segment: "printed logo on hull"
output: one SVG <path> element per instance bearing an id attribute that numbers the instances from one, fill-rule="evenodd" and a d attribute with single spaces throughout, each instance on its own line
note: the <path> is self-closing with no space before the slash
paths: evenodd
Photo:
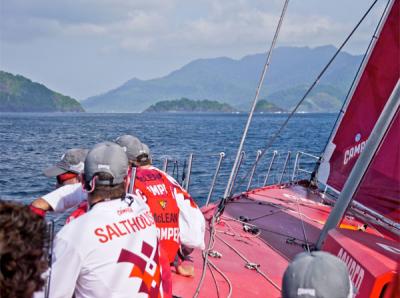
<path id="1" fill-rule="evenodd" d="M 365 272 L 363 267 L 345 250 L 342 248 L 340 248 L 337 257 L 341 259 L 346 265 L 347 266 L 350 277 L 356 289 L 359 290 L 363 281 Z"/>

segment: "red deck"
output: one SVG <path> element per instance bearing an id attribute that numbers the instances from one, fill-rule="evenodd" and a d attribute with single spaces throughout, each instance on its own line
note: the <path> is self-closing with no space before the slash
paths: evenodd
<path id="1" fill-rule="evenodd" d="M 331 207 L 323 203 L 322 194 L 298 185 L 282 187 L 275 186 L 258 189 L 235 198 L 229 201 L 219 222 L 215 224 L 214 243 L 209 246 L 212 253 L 208 258 L 205 277 L 200 289 L 199 297 L 227 297 L 230 291 L 233 297 L 279 297 L 283 273 L 291 259 L 298 253 L 305 250 L 307 244 L 312 249 L 329 214 Z M 203 261 L 202 252 L 197 251 L 192 254 L 196 274 L 194 278 L 187 278 L 173 274 L 173 294 L 180 297 L 190 297 L 194 295 L 202 274 Z M 356 231 L 364 223 L 347 216 L 341 225 L 342 229 Z M 216 207 L 202 208 L 208 223 L 206 243 L 206 250 L 210 240 L 210 229 L 209 224 Z M 243 230 L 246 224 L 250 227 L 254 226 L 258 229 L 255 235 Z M 378 231 L 368 227 L 366 232 L 357 232 L 362 234 L 381 235 Z M 256 264 L 257 270 L 251 269 L 250 264 Z M 222 255 L 219 259 L 215 254 Z"/>

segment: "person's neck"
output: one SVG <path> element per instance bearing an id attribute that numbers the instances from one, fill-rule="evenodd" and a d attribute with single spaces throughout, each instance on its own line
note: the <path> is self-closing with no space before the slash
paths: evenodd
<path id="1" fill-rule="evenodd" d="M 76 177 L 77 178 L 72 178 L 67 180 L 63 182 L 64 185 L 71 184 L 75 184 L 80 182 L 78 178 Z"/>
<path id="2" fill-rule="evenodd" d="M 72 179 L 65 180 L 62 184 L 58 184 L 57 182 L 56 187 L 58 188 L 66 185 L 77 184 L 75 183 L 80 183 L 79 179 L 77 178 L 70 178 Z"/>
<path id="3" fill-rule="evenodd" d="M 137 166 L 140 168 L 147 169 L 151 167 L 151 165 L 145 165 L 141 166 Z"/>
<path id="4" fill-rule="evenodd" d="M 90 207 L 92 207 L 97 204 L 105 201 L 109 201 L 111 199 L 99 196 L 95 196 L 91 194 L 89 194 L 88 199 L 88 200 Z"/>

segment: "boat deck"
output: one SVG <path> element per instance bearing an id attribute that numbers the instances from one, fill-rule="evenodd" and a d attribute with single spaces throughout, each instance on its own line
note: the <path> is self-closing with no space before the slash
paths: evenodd
<path id="1" fill-rule="evenodd" d="M 207 221 L 206 250 L 208 253 L 208 262 L 205 267 L 206 273 L 200 288 L 199 297 L 228 297 L 230 292 L 233 297 L 258 297 L 268 295 L 268 297 L 280 297 L 281 284 L 283 274 L 291 259 L 300 252 L 314 247 L 320 232 L 329 214 L 331 207 L 323 203 L 324 199 L 322 194 L 299 185 L 265 187 L 245 193 L 230 200 L 227 204 L 224 212 L 219 221 L 214 224 L 214 230 L 210 227 L 212 216 L 217 208 L 214 204 L 202 209 Z M 173 295 L 180 297 L 192 297 L 198 287 L 203 270 L 204 263 L 201 251 L 196 251 L 191 255 L 195 270 L 195 277 L 189 278 L 173 274 Z M 345 229 L 356 230 L 364 224 L 354 218 L 346 216 L 340 226 Z M 371 229 L 372 234 L 376 232 Z"/>

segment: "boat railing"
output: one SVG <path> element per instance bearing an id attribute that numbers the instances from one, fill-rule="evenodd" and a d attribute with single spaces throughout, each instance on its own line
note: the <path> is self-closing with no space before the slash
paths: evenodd
<path id="1" fill-rule="evenodd" d="M 319 159 L 319 157 L 313 154 L 307 153 L 302 151 L 298 151 L 295 158 L 291 180 L 292 182 L 300 180 L 305 179 L 311 178 L 311 176 Z M 310 168 L 310 164 L 311 165 L 315 166 L 313 168 Z"/>
<path id="2" fill-rule="evenodd" d="M 312 173 L 318 160 L 317 154 L 312 154 L 301 151 L 294 152 L 279 150 L 273 150 L 263 155 L 259 149 L 258 151 L 241 152 L 239 162 L 234 173 L 233 181 L 229 190 L 229 194 L 236 194 L 256 188 L 275 184 L 294 183 L 299 180 L 310 179 Z M 160 165 L 161 168 L 172 176 L 202 204 L 207 205 L 211 202 L 221 197 L 225 189 L 229 176 L 230 170 L 233 164 L 233 155 L 228 155 L 224 152 L 217 153 L 191 153 L 185 157 L 175 158 L 167 156 L 154 160 L 155 166 Z"/>

